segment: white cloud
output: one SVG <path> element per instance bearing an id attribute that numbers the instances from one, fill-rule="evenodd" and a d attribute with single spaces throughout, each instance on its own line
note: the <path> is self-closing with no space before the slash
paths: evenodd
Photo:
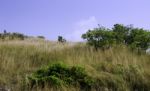
<path id="1" fill-rule="evenodd" d="M 76 41 L 82 41 L 81 35 L 90 29 L 92 29 L 96 27 L 97 27 L 98 22 L 97 21 L 95 17 L 96 16 L 90 16 L 92 17 L 87 18 L 89 19 L 81 20 L 76 23 L 75 24 L 73 28 L 73 32 L 70 34 L 66 35 L 67 40 Z"/>

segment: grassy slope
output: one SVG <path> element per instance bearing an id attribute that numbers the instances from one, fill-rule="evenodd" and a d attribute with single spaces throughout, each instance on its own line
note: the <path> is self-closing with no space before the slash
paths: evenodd
<path id="1" fill-rule="evenodd" d="M 13 91 L 23 91 L 27 90 L 28 91 L 26 88 L 25 81 L 26 76 L 30 74 L 45 65 L 60 61 L 63 62 L 68 65 L 80 65 L 86 68 L 86 72 L 93 77 L 98 78 L 104 82 L 113 82 L 113 84 L 117 85 L 121 88 L 124 88 L 124 91 L 130 91 L 129 87 L 127 83 L 127 82 L 122 79 L 125 73 L 124 69 L 129 69 L 131 65 L 133 67 L 137 67 L 136 72 L 138 73 L 132 75 L 133 71 L 127 73 L 131 76 L 131 80 L 135 80 L 132 82 L 139 83 L 144 83 L 149 84 L 150 80 L 150 56 L 146 55 L 138 55 L 129 51 L 128 51 L 126 47 L 118 47 L 104 51 L 95 51 L 91 48 L 88 47 L 84 44 L 79 44 L 75 45 L 69 44 L 65 44 L 65 45 L 53 42 L 43 41 L 35 41 L 27 40 L 25 41 L 14 41 L 0 42 L 0 87 L 4 87 L 13 89 Z M 79 89 L 71 87 L 69 88 L 68 89 L 64 87 L 63 90 L 73 91 L 77 91 Z M 51 88 L 52 89 L 45 88 L 45 91 L 54 91 L 56 90 Z M 107 91 L 109 86 L 104 86 L 104 89 Z M 124 73 L 119 73 L 121 68 L 122 66 L 123 70 L 120 71 Z M 142 78 L 142 82 L 140 81 L 138 77 Z"/>

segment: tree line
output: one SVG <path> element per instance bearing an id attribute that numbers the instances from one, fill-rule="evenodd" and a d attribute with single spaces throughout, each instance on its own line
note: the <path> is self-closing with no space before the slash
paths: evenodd
<path id="1" fill-rule="evenodd" d="M 2 34 L 1 32 L 0 35 L 0 40 L 24 40 L 26 38 L 30 38 L 30 36 L 27 36 L 23 34 L 15 32 L 11 33 L 6 31 L 5 29 Z M 66 43 L 66 39 L 64 38 L 62 37 L 64 36 L 58 36 L 58 40 L 56 40 L 60 43 Z M 45 37 L 40 35 L 38 36 L 37 37 L 37 38 L 42 39 L 43 39 L 44 41 Z M 31 38 L 33 38 L 32 36 Z"/>
<path id="2" fill-rule="evenodd" d="M 16 40 L 14 39 L 24 40 L 24 38 L 28 37 L 23 34 L 14 32 L 13 33 L 7 32 L 5 29 L 3 33 L 0 33 L 0 39 L 3 40 Z"/>
<path id="3" fill-rule="evenodd" d="M 5 29 L 2 34 L 1 32 L 0 35 L 0 40 L 24 40 L 26 38 L 34 38 L 32 36 L 28 36 L 21 33 L 14 32 L 10 33 L 12 32 L 7 32 Z M 41 39 L 45 39 L 45 37 L 40 35 L 41 36 L 37 36 L 37 38 Z"/>

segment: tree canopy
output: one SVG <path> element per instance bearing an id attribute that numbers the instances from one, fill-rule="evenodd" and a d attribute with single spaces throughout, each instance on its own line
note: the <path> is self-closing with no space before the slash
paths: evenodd
<path id="1" fill-rule="evenodd" d="M 131 48 L 136 48 L 140 49 L 145 50 L 149 47 L 150 43 L 150 31 L 140 28 L 135 28 L 131 25 L 129 26 L 125 26 L 121 24 L 115 24 L 113 28 L 111 29 L 110 29 L 103 27 L 95 28 L 92 30 L 87 31 L 86 33 L 82 35 L 82 38 L 86 40 L 88 44 L 93 46 L 97 49 L 98 48 L 102 48 L 104 49 L 112 47 L 114 45 L 123 44 L 129 46 L 133 47 Z"/>

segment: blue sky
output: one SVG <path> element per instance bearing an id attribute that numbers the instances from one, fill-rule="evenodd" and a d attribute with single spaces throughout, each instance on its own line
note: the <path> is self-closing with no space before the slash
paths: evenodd
<path id="1" fill-rule="evenodd" d="M 126 24 L 124 25 L 132 24 L 137 27 L 142 27 L 148 29 L 150 29 L 150 0 L 0 0 L 0 32 L 3 32 L 4 28 L 5 29 L 9 32 L 18 32 L 23 33 L 27 35 L 34 35 L 32 36 L 42 35 L 46 37 L 47 39 L 52 40 L 57 40 L 57 36 L 60 35 L 64 36 L 67 40 L 79 41 L 82 39 L 79 37 L 89 29 L 91 29 L 95 27 L 99 24 L 110 28 L 116 23 Z"/>

